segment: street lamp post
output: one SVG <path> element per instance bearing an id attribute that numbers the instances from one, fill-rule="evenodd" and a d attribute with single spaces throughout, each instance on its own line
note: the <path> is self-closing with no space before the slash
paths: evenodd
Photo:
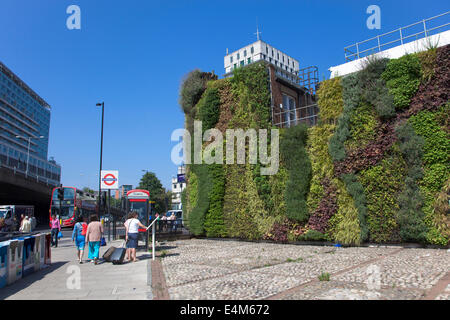
<path id="1" fill-rule="evenodd" d="M 98 207 L 98 213 L 100 217 L 100 211 L 101 187 L 101 179 L 102 161 L 103 143 L 103 133 L 104 115 L 104 102 L 100 103 L 97 103 L 96 106 L 101 106 L 102 108 L 102 112 L 101 131 L 101 139 L 100 156 L 100 160 L 99 179 L 99 188 Z"/>
<path id="2" fill-rule="evenodd" d="M 146 233 L 146 237 L 145 241 L 146 251 L 148 251 L 148 249 L 149 243 L 148 245 L 149 239 L 149 232 L 147 228 Z M 146 224 L 149 223 L 150 223 L 149 214 L 151 214 L 150 210 L 147 210 L 146 219 Z M 142 169 L 142 171 L 147 173 L 150 171 Z M 152 238 L 154 235 L 154 227 L 152 230 Z M 147 191 L 150 191 L 148 183 L 147 184 Z M 147 206 L 150 206 L 150 203 L 147 203 Z M 149 200 L 150 202 L 150 199 Z"/>
<path id="3" fill-rule="evenodd" d="M 20 138 L 25 140 L 28 139 L 27 159 L 26 168 L 26 176 L 28 176 L 29 158 L 30 153 L 30 149 L 31 139 L 43 139 L 44 137 L 45 136 L 41 136 L 37 137 L 31 136 L 27 138 L 19 135 L 16 135 L 16 138 L 20 139 Z"/>

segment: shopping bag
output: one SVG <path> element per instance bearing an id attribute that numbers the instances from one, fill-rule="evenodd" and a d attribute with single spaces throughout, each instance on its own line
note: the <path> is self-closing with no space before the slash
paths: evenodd
<path id="1" fill-rule="evenodd" d="M 61 231 L 59 231 L 58 236 L 57 235 L 58 239 L 59 239 L 63 237 L 63 235 Z"/>
<path id="2" fill-rule="evenodd" d="M 102 237 L 101 240 L 101 246 L 106 246 L 106 241 L 104 237 Z"/>

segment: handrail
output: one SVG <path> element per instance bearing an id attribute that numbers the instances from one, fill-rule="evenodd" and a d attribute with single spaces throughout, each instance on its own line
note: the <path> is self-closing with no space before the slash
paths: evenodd
<path id="1" fill-rule="evenodd" d="M 401 45 L 405 44 L 405 40 L 415 37 L 418 39 L 419 35 L 425 34 L 423 35 L 427 37 L 435 30 L 439 29 L 444 28 L 450 25 L 450 22 L 445 23 L 435 27 L 428 28 L 426 23 L 441 17 L 449 15 L 450 11 L 445 12 L 430 18 L 424 19 L 406 26 L 404 26 L 386 33 L 355 43 L 355 44 L 344 47 L 344 54 L 346 61 L 350 61 L 361 58 L 366 56 L 366 53 L 370 52 L 375 51 L 381 52 L 383 47 L 385 47 L 389 45 L 400 41 Z M 407 29 L 421 24 L 423 24 L 423 31 L 417 32 L 413 34 L 409 35 L 405 35 L 404 31 Z M 379 41 L 381 38 L 391 34 L 399 32 L 399 38 L 385 43 Z M 378 44 L 376 46 L 366 49 L 361 50 L 360 46 L 373 40 L 377 40 Z M 350 48 L 356 48 L 356 53 L 350 50 Z"/>

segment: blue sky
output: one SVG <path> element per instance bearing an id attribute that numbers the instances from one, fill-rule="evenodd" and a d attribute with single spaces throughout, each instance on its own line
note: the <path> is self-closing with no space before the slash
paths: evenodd
<path id="1" fill-rule="evenodd" d="M 120 170 L 120 184 L 137 184 L 145 169 L 155 172 L 166 188 L 170 188 L 170 179 L 176 172 L 176 166 L 171 162 L 170 153 L 176 143 L 170 141 L 172 130 L 183 127 L 184 117 L 178 104 L 178 94 L 181 78 L 189 71 L 197 68 L 223 75 L 223 58 L 227 48 L 233 51 L 256 40 L 256 20 L 258 20 L 263 40 L 299 60 L 301 67 L 315 65 L 319 67 L 320 79 L 329 77 L 328 67 L 344 63 L 344 47 L 354 43 L 449 10 L 448 1 L 433 0 L 425 1 L 326 0 L 322 1 L 302 0 L 291 1 L 237 0 L 218 1 L 212 0 L 155 1 L 143 0 L 113 1 L 109 0 L 0 0 L 0 60 L 20 77 L 52 106 L 49 152 L 62 167 L 62 184 L 98 189 L 98 179 L 101 109 L 94 105 L 100 101 L 105 101 L 105 118 L 103 168 Z M 81 30 L 68 30 L 66 26 L 66 8 L 73 3 L 81 8 Z M 366 8 L 373 4 L 381 7 L 381 30 L 368 30 Z"/>

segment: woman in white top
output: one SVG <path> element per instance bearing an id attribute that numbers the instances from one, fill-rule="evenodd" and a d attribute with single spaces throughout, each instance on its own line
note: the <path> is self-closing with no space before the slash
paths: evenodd
<path id="1" fill-rule="evenodd" d="M 126 231 L 127 253 L 127 259 L 130 261 L 137 262 L 136 255 L 136 250 L 138 243 L 139 227 L 146 229 L 147 227 L 142 224 L 137 218 L 139 213 L 134 212 L 129 215 L 129 219 L 125 223 Z"/>

